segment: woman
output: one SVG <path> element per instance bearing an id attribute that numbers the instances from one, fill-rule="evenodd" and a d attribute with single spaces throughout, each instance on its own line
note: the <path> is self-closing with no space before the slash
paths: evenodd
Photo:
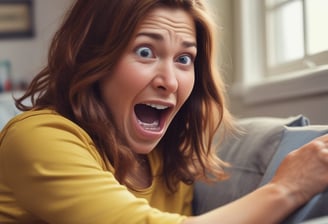
<path id="1" fill-rule="evenodd" d="M 196 179 L 212 180 L 226 178 L 222 168 L 227 164 L 218 159 L 210 148 L 213 135 L 221 127 L 228 131 L 232 129 L 232 120 L 225 106 L 223 85 L 214 67 L 214 38 L 212 23 L 201 0 L 110 0 L 88 1 L 77 0 L 53 40 L 50 50 L 48 64 L 34 79 L 24 96 L 16 101 L 18 108 L 26 112 L 11 120 L 0 135 L 0 223 L 186 223 L 260 223 L 263 219 L 268 223 L 276 223 L 328 185 L 327 167 L 328 163 L 327 136 L 316 140 L 288 156 L 272 182 L 249 195 L 231 204 L 197 217 L 191 217 L 192 185 Z M 32 99 L 32 106 L 25 106 L 23 100 Z M 256 208 L 249 207 L 253 202 L 257 204 Z M 299 179 L 302 174 L 308 179 Z"/>

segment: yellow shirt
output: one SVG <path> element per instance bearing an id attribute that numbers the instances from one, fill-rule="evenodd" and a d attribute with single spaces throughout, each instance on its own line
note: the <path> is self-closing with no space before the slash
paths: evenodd
<path id="1" fill-rule="evenodd" d="M 128 189 L 124 186 L 119 184 L 111 171 L 106 169 L 106 163 L 100 156 L 93 142 L 87 133 L 74 123 L 53 111 L 49 110 L 41 110 L 22 113 L 9 122 L 0 135 L 0 223 L 29 223 L 82 224 L 86 223 L 95 224 L 107 224 L 152 223 L 161 224 L 180 223 L 191 213 L 192 187 L 180 182 L 177 193 L 168 194 L 165 186 L 161 179 L 156 177 L 162 161 L 157 155 L 155 151 L 149 155 L 150 164 L 154 177 L 152 185 L 148 188 L 137 192 Z"/>

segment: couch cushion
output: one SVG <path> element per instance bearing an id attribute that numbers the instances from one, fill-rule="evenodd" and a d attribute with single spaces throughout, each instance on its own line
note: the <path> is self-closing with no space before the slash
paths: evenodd
<path id="1" fill-rule="evenodd" d="M 285 126 L 304 126 L 309 124 L 308 119 L 301 115 L 285 118 L 259 117 L 242 119 L 237 122 L 244 131 L 240 136 L 231 138 L 224 140 L 222 145 L 218 148 L 218 155 L 225 161 L 229 162 L 232 166 L 226 170 L 230 176 L 229 180 L 222 181 L 209 185 L 202 182 L 196 182 L 195 186 L 194 203 L 194 214 L 201 214 L 214 208 L 218 207 L 234 200 L 256 189 L 260 183 L 268 165 L 273 155 L 279 146 L 284 134 Z"/>

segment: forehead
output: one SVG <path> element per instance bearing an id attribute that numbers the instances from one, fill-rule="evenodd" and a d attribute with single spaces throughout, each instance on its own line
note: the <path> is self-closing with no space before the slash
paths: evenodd
<path id="1" fill-rule="evenodd" d="M 141 30 L 148 29 L 153 29 L 158 30 L 163 32 L 166 31 L 170 33 L 172 32 L 195 39 L 196 34 L 196 30 L 194 20 L 192 16 L 187 12 L 182 9 L 170 8 L 156 8 L 149 12 L 144 18 L 141 22 L 137 31 L 137 32 Z"/>

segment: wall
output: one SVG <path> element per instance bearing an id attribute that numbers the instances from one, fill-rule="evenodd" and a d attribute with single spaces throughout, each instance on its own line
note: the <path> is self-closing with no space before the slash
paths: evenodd
<path id="1" fill-rule="evenodd" d="M 34 37 L 21 39 L 0 39 L 0 60 L 10 60 L 13 80 L 15 82 L 23 80 L 29 81 L 43 66 L 46 60 L 48 49 L 49 41 L 62 18 L 66 10 L 73 0 L 34 0 L 34 5 L 35 27 L 36 32 Z"/>
<path id="2" fill-rule="evenodd" d="M 286 117 L 301 114 L 309 118 L 312 125 L 313 124 L 328 124 L 328 93 L 321 93 L 323 94 L 310 95 L 301 97 L 289 98 L 282 100 L 265 102 L 257 104 L 247 104 L 242 101 L 241 98 L 234 98 L 231 100 L 232 104 L 232 111 L 236 116 L 241 117 L 263 116 L 267 116 Z"/>
<path id="3" fill-rule="evenodd" d="M 220 73 L 224 78 L 226 82 L 230 85 L 234 81 L 233 70 L 233 29 L 233 18 L 232 9 L 233 5 L 231 0 L 208 0 L 209 3 L 214 14 L 214 16 L 217 20 L 218 30 L 218 47 L 219 51 L 218 60 L 218 64 L 220 69 Z"/>

